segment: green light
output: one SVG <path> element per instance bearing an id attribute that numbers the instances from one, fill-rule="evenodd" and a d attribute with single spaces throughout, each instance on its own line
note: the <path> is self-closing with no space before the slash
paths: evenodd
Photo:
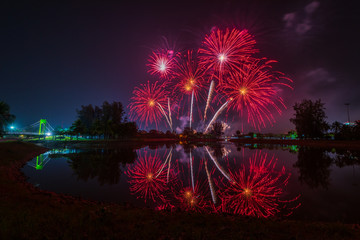
<path id="1" fill-rule="evenodd" d="M 36 170 L 42 170 L 44 165 L 43 159 L 43 155 L 40 155 L 40 157 L 38 155 L 36 158 L 36 164 L 35 166 Z M 40 158 L 40 162 L 39 163 L 39 158 Z"/>
<path id="2" fill-rule="evenodd" d="M 46 127 L 45 129 L 47 122 L 47 120 L 45 119 L 40 119 L 39 130 L 39 135 L 41 135 L 45 134 L 45 131 Z"/>

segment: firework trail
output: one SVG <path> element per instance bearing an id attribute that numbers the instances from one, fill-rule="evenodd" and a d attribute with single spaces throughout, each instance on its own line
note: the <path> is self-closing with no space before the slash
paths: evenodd
<path id="1" fill-rule="evenodd" d="M 211 178 L 211 176 L 208 170 L 207 163 L 206 159 L 204 163 L 205 164 L 205 168 L 207 175 L 209 186 L 210 191 L 212 198 L 213 203 L 216 204 L 217 200 L 216 195 L 216 191 L 215 193 L 213 182 Z"/>
<path id="2" fill-rule="evenodd" d="M 193 161 L 191 149 L 190 150 L 190 163 L 191 177 L 192 187 L 193 191 L 195 191 L 194 180 L 193 165 Z"/>
<path id="3" fill-rule="evenodd" d="M 192 91 L 191 100 L 190 115 L 190 128 L 191 130 L 192 121 L 193 109 L 194 95 L 194 90 Z"/>
<path id="4" fill-rule="evenodd" d="M 231 177 L 220 165 L 216 159 L 210 152 L 207 146 L 205 146 L 205 150 L 206 150 L 211 160 L 213 161 L 215 165 L 225 178 L 227 178 L 230 182 L 234 181 L 231 179 Z"/>
<path id="5" fill-rule="evenodd" d="M 157 103 L 159 108 L 160 108 L 161 111 L 163 115 L 168 123 L 171 130 L 172 132 L 173 128 L 172 130 L 172 125 L 168 117 L 165 112 L 165 111 L 162 106 L 158 103 Z"/>
<path id="6" fill-rule="evenodd" d="M 238 72 L 230 74 L 220 87 L 220 91 L 228 98 L 234 99 L 229 104 L 227 111 L 231 109 L 237 111 L 241 117 L 245 111 L 247 115 L 247 122 L 259 129 L 266 126 L 266 122 L 274 123 L 274 119 L 270 109 L 274 109 L 281 115 L 281 110 L 278 104 L 286 108 L 281 97 L 278 96 L 278 86 L 280 85 L 292 88 L 290 85 L 283 81 L 292 82 L 291 79 L 286 78 L 282 73 L 273 71 L 271 64 L 277 61 L 262 59 L 257 59 L 248 64 L 242 65 L 242 70 Z"/>
<path id="7" fill-rule="evenodd" d="M 131 97 L 129 106 L 130 110 L 130 117 L 133 121 L 138 119 L 142 122 L 145 122 L 146 127 L 150 123 L 155 123 L 157 128 L 159 119 L 164 115 L 163 111 L 161 106 L 166 106 L 166 97 L 168 93 L 165 88 L 165 84 L 158 84 L 158 82 L 151 84 L 149 82 L 146 84 L 141 84 L 141 87 L 135 87 L 133 93 L 133 97 Z"/>
<path id="8" fill-rule="evenodd" d="M 172 124 L 173 126 L 172 120 L 171 111 L 170 102 L 170 98 L 168 98 L 168 111 L 169 117 L 171 128 L 172 131 Z"/>
<path id="9" fill-rule="evenodd" d="M 215 114 L 211 121 L 209 123 L 204 132 L 206 134 L 208 132 L 209 128 L 218 117 L 221 113 L 227 106 L 232 100 L 232 98 L 231 98 L 225 102 L 219 109 Z"/>
<path id="10" fill-rule="evenodd" d="M 171 155 L 169 159 L 168 165 L 167 176 L 167 184 L 169 182 L 170 170 L 171 163 L 172 157 L 172 152 Z"/>
<path id="11" fill-rule="evenodd" d="M 204 122 L 206 119 L 206 115 L 210 102 L 214 87 L 214 81 L 212 80 L 210 85 L 207 99 L 206 106 L 204 112 Z"/>
<path id="12" fill-rule="evenodd" d="M 156 176 L 154 177 L 156 178 L 160 175 L 164 168 L 169 158 L 170 159 L 172 156 L 172 152 L 173 148 L 171 147 L 169 154 L 168 154 L 166 159 L 161 168 L 161 170 L 160 168 Z"/>

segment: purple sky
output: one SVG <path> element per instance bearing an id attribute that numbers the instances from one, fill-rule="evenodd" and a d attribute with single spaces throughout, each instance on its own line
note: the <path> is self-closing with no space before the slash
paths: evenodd
<path id="1" fill-rule="evenodd" d="M 212 27 L 235 27 L 241 29 L 246 28 L 254 36 L 261 56 L 280 61 L 274 68 L 285 73 L 294 80 L 294 90 L 284 90 L 282 95 L 288 108 L 281 116 L 274 113 L 276 121 L 273 127 L 267 127 L 261 132 L 285 132 L 295 127 L 288 120 L 294 113 L 292 107 L 294 103 L 306 98 L 315 100 L 321 98 L 325 105 L 329 123 L 336 121 L 343 122 L 347 120 L 345 103 L 350 103 L 351 120 L 360 120 L 360 85 L 357 74 L 358 68 L 360 15 L 353 1 L 249 1 L 236 0 L 232 1 L 151 1 L 147 3 L 133 2 L 90 3 L 36 2 L 21 3 L 10 1 L 2 5 L 1 26 L 0 99 L 9 104 L 19 126 L 27 126 L 45 117 L 54 126 L 69 127 L 76 118 L 76 109 L 88 104 L 101 105 L 103 101 L 120 101 L 127 107 L 133 89 L 141 83 L 154 80 L 147 72 L 146 63 L 151 50 L 162 46 L 164 37 L 179 49 L 198 48 L 205 35 L 209 33 Z M 235 131 L 244 119 L 238 119 L 230 123 L 231 131 Z"/>

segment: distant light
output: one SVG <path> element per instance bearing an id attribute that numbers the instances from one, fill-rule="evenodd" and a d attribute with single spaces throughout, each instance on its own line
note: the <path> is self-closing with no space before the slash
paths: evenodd
<path id="1" fill-rule="evenodd" d="M 12 124 L 12 126 L 10 126 L 10 129 L 14 129 L 15 128 Z"/>
<path id="2" fill-rule="evenodd" d="M 47 132 L 46 134 L 47 136 L 51 136 L 53 134 L 51 132 Z"/>

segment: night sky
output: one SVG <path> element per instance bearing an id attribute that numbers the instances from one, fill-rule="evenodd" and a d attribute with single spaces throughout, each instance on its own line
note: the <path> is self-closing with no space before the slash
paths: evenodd
<path id="1" fill-rule="evenodd" d="M 281 93 L 288 108 L 281 115 L 274 113 L 276 121 L 274 126 L 265 128 L 262 132 L 286 132 L 295 127 L 288 121 L 294 112 L 292 107 L 294 103 L 306 98 L 314 100 L 321 98 L 325 105 L 329 123 L 336 121 L 345 122 L 347 118 L 345 103 L 350 103 L 350 116 L 352 121 L 360 119 L 359 47 L 360 41 L 360 14 L 354 1 L 268 1 L 237 1 L 149 1 L 145 3 L 129 1 L 123 3 L 119 1 L 95 3 L 74 1 L 68 4 L 54 1 L 21 3 L 14 1 L 1 4 L 0 100 L 7 102 L 16 116 L 16 125 L 20 127 L 31 124 L 45 117 L 52 126 L 69 127 L 76 118 L 76 110 L 82 105 L 101 105 L 103 101 L 120 101 L 127 107 L 133 88 L 143 83 L 156 80 L 148 74 L 146 65 L 148 57 L 152 50 L 163 46 L 166 38 L 169 45 L 178 49 L 197 49 L 204 37 L 215 26 L 220 28 L 231 27 L 242 29 L 246 28 L 254 37 L 261 56 L 280 61 L 275 66 L 276 70 L 283 72 L 293 80 L 294 90 L 287 89 Z M 232 123 L 232 130 L 236 131 L 237 123 Z"/>

